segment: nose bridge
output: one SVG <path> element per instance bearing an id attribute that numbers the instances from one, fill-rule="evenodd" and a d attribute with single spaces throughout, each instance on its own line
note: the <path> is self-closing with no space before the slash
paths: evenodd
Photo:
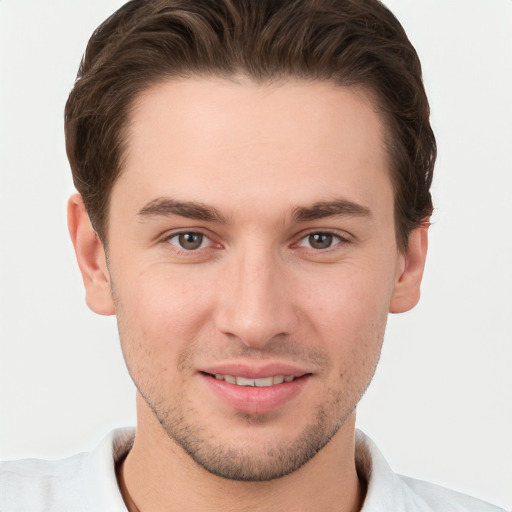
<path id="1" fill-rule="evenodd" d="M 262 348 L 271 340 L 277 336 L 291 333 L 294 329 L 297 320 L 283 263 L 280 258 L 271 247 L 257 246 L 244 247 L 234 253 L 227 267 L 222 300 L 218 303 L 217 320 L 217 326 L 222 332 L 236 336 L 246 345 Z"/>

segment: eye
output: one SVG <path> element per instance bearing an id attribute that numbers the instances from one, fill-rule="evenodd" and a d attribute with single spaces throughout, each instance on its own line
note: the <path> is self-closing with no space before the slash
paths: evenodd
<path id="1" fill-rule="evenodd" d="M 167 240 L 167 241 L 178 248 L 187 251 L 194 251 L 199 249 L 204 248 L 210 245 L 210 241 L 204 234 L 197 232 L 184 232 L 171 235 Z"/>
<path id="2" fill-rule="evenodd" d="M 304 247 L 308 247 L 317 250 L 322 250 L 327 249 L 335 245 L 344 241 L 344 239 L 337 235 L 331 233 L 325 232 L 319 232 L 315 233 L 311 233 L 302 239 L 301 240 L 298 245 Z"/>

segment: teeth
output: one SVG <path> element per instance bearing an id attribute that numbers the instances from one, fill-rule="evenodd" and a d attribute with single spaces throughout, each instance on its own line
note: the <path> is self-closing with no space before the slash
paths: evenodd
<path id="1" fill-rule="evenodd" d="M 255 385 L 256 380 L 254 379 L 248 379 L 243 377 L 237 376 L 236 379 L 236 384 L 240 386 L 255 386 L 256 384 Z"/>
<path id="2" fill-rule="evenodd" d="M 267 378 L 255 379 L 254 382 L 256 387 L 268 387 L 273 385 L 274 384 L 273 379 L 273 377 L 269 377 Z"/>
<path id="3" fill-rule="evenodd" d="M 280 384 L 284 382 L 291 382 L 296 378 L 293 376 L 284 376 L 282 375 L 264 378 L 259 378 L 255 379 L 247 378 L 239 376 L 235 376 L 219 374 L 215 374 L 215 378 L 218 380 L 223 380 L 229 383 L 234 384 L 241 386 L 260 387 L 268 387 L 274 385 Z"/>

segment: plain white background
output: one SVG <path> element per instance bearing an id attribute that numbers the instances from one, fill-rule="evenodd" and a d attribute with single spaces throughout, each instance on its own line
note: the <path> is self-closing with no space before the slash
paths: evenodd
<path id="1" fill-rule="evenodd" d="M 387 4 L 401 20 L 422 59 L 440 153 L 433 190 L 436 207 L 422 301 L 413 312 L 390 318 L 382 360 L 373 383 L 360 405 L 358 423 L 377 442 L 396 471 L 451 487 L 508 508 L 512 506 L 512 239 L 512 166 L 510 152 L 512 141 L 512 1 L 387 0 Z M 114 319 L 96 316 L 85 307 L 81 281 L 68 238 L 65 217 L 66 199 L 73 189 L 64 149 L 62 111 L 83 51 L 93 29 L 122 2 L 114 0 L 0 0 L 0 441 L 0 459 L 34 457 L 57 458 L 93 447 L 110 428 L 135 423 L 134 389 L 124 368 Z"/>

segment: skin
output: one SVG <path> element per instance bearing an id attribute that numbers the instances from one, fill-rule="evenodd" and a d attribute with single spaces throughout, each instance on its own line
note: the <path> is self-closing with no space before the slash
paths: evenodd
<path id="1" fill-rule="evenodd" d="M 427 228 L 413 230 L 405 253 L 397 248 L 393 214 L 393 198 L 381 120 L 364 93 L 328 83 L 289 81 L 271 85 L 197 78 L 163 83 L 139 96 L 131 118 L 125 165 L 112 190 L 107 238 L 108 266 L 104 248 L 92 229 L 80 197 L 75 194 L 69 201 L 69 224 L 91 309 L 100 314 L 116 314 L 126 363 L 139 392 L 137 398 L 138 425 L 134 445 L 120 471 L 120 484 L 129 510 L 290 510 L 357 511 L 364 500 L 364 483 L 359 482 L 354 461 L 355 408 L 373 376 L 380 352 L 388 313 L 407 311 L 417 303 L 427 248 Z M 216 396 L 201 370 L 224 363 L 253 367 L 269 364 L 291 364 L 308 375 L 297 394 L 274 409 L 261 412 L 257 401 L 250 411 L 241 411 Z M 179 233 L 197 234 L 198 249 L 182 248 Z"/>

